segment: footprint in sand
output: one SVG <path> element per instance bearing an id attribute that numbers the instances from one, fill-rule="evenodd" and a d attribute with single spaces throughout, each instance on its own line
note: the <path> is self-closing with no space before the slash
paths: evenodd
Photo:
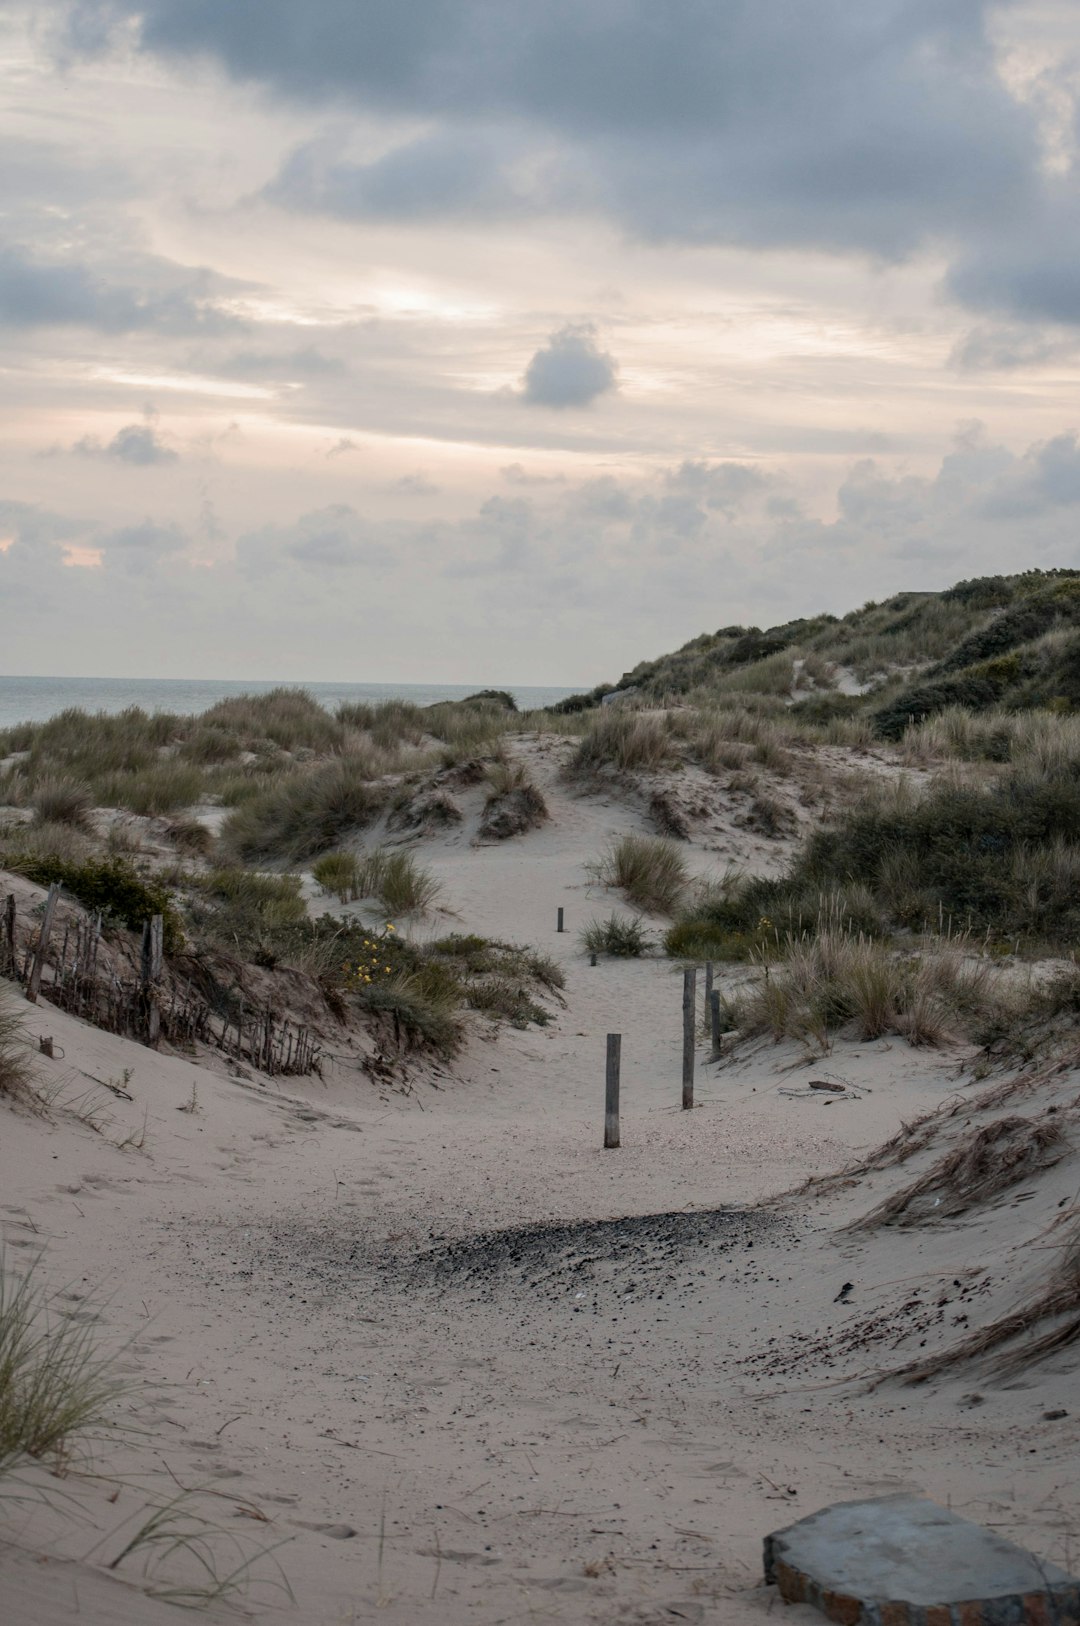
<path id="1" fill-rule="evenodd" d="M 342 1523 L 320 1523 L 301 1520 L 288 1521 L 300 1528 L 310 1530 L 336 1540 L 347 1540 L 355 1537 L 358 1532 L 350 1525 Z"/>

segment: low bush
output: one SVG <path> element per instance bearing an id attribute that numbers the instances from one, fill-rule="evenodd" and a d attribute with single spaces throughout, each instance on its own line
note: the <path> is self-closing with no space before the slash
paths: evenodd
<path id="1" fill-rule="evenodd" d="M 163 917 L 164 945 L 167 952 L 178 952 L 184 945 L 183 925 L 172 891 L 157 879 L 142 874 L 123 858 L 91 858 L 84 861 L 70 862 L 54 854 L 30 856 L 7 852 L 0 861 L 0 866 L 12 869 L 38 885 L 48 886 L 58 882 L 89 912 L 101 912 L 106 925 L 116 924 L 138 932 L 155 914 Z"/>
<path id="2" fill-rule="evenodd" d="M 687 863 L 679 851 L 668 839 L 628 835 L 613 841 L 604 855 L 590 870 L 591 877 L 600 884 L 622 890 L 630 902 L 642 909 L 656 914 L 673 914 L 682 898 L 688 879 Z"/>
<path id="3" fill-rule="evenodd" d="M 532 981 L 553 992 L 563 989 L 565 979 L 562 969 L 552 958 L 534 950 L 473 934 L 451 934 L 424 945 L 423 957 L 452 964 L 460 978 L 501 977 Z"/>
<path id="4" fill-rule="evenodd" d="M 581 934 L 582 946 L 586 952 L 624 958 L 640 957 L 648 951 L 650 943 L 639 920 L 613 914 L 606 920 L 593 920 L 588 923 Z"/>

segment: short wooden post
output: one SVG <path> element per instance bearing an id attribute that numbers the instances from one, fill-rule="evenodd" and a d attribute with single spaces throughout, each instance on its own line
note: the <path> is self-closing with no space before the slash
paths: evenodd
<path id="1" fill-rule="evenodd" d="M 722 1048 L 720 1021 L 720 991 L 715 989 L 710 992 L 710 1018 L 712 1053 L 714 1060 L 720 1056 Z"/>
<path id="2" fill-rule="evenodd" d="M 696 968 L 687 968 L 684 973 L 682 1010 L 683 1018 L 682 1108 L 689 1109 L 694 1105 L 695 1022 L 696 1008 Z"/>
<path id="3" fill-rule="evenodd" d="M 50 1058 L 54 1058 L 54 1037 L 43 1035 L 39 1037 L 39 1049 L 40 1053 Z"/>
<path id="4" fill-rule="evenodd" d="M 557 933 L 564 933 L 564 907 L 559 907 L 557 911 Z"/>
<path id="5" fill-rule="evenodd" d="M 590 965 L 594 968 L 597 964 L 597 955 L 595 951 L 590 954 Z"/>
<path id="6" fill-rule="evenodd" d="M 156 1046 L 160 1040 L 161 1015 L 157 992 L 157 986 L 163 969 L 163 918 L 160 914 L 154 916 L 144 925 L 141 960 L 141 981 L 145 1007 L 146 1041 L 149 1046 Z"/>
<path id="7" fill-rule="evenodd" d="M 709 961 L 705 963 L 704 974 L 703 1028 L 707 1032 L 709 1028 L 711 997 L 713 986 L 713 962 Z"/>
<path id="8" fill-rule="evenodd" d="M 57 905 L 61 889 L 60 883 L 52 883 L 49 889 L 38 942 L 31 967 L 26 994 L 27 1001 L 36 1003 Z"/>
<path id="9" fill-rule="evenodd" d="M 13 978 L 17 975 L 17 965 L 15 935 L 16 909 L 15 894 L 7 895 L 5 906 L 4 927 L 4 960 L 6 973 Z"/>
<path id="10" fill-rule="evenodd" d="M 620 1080 L 621 1034 L 607 1034 L 604 1149 L 613 1149 L 620 1147 Z"/>

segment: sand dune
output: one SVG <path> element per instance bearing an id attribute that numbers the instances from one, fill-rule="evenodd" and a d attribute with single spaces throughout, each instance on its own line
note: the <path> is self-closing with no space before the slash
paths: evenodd
<path id="1" fill-rule="evenodd" d="M 75 1313 L 89 1314 L 137 1386 L 120 1409 L 142 1431 L 99 1445 L 95 1475 L 48 1480 L 49 1503 L 20 1506 L 0 1557 L 0 1603 L 11 1626 L 158 1622 L 169 1608 L 105 1571 L 150 1500 L 198 1486 L 200 1514 L 253 1549 L 270 1545 L 296 1600 L 275 1589 L 274 1565 L 256 1560 L 243 1606 L 256 1618 L 330 1623 L 697 1622 L 728 1626 L 765 1619 L 776 1601 L 760 1580 L 763 1535 L 832 1501 L 902 1489 L 927 1493 L 1068 1567 L 1077 1412 L 1075 1350 L 1000 1378 L 968 1363 L 915 1388 L 881 1376 L 945 1348 L 1037 1292 L 1075 1208 L 1074 1070 L 1057 1071 L 1003 1103 L 958 1075 L 959 1051 L 915 1051 L 898 1041 L 843 1045 L 809 1068 L 790 1047 L 764 1046 L 717 1066 L 700 1048 L 696 1110 L 680 1111 L 680 977 L 665 959 L 588 964 L 575 935 L 590 915 L 611 910 L 585 870 L 610 832 L 648 828 L 646 799 L 572 795 L 558 779 L 559 748 L 544 740 L 524 747 L 549 801 L 551 821 L 521 839 L 475 847 L 470 821 L 422 840 L 423 855 L 446 888 L 438 931 L 455 924 L 543 947 L 566 971 L 565 1005 L 549 1028 L 475 1035 L 451 1068 L 411 1065 L 408 1088 L 376 1087 L 343 1053 L 320 1082 L 231 1076 L 220 1058 L 159 1055 L 40 1004 L 28 1031 L 54 1035 L 58 1059 L 39 1063 L 52 1119 L 4 1110 L 1 1147 L 3 1235 L 18 1258 L 44 1248 L 42 1271 Z M 941 1221 L 925 1205 L 910 1224 L 855 1225 L 982 1123 L 1052 1108 L 1065 1126 L 1059 1157 Z M 786 850 L 722 815 L 686 845 L 696 870 L 726 858 L 757 865 Z M 623 1033 L 623 1146 L 602 1151 L 604 1034 Z M 910 1158 L 874 1168 L 872 1150 L 936 1108 L 945 1109 Z M 809 1090 L 810 1078 L 844 1082 L 843 1094 Z M 128 1103 L 101 1084 L 127 1075 Z M 848 1176 L 799 1191 L 803 1183 L 848 1167 Z M 109 1115 L 94 1128 L 84 1121 L 91 1102 Z M 118 1574 L 141 1580 L 137 1554 Z"/>

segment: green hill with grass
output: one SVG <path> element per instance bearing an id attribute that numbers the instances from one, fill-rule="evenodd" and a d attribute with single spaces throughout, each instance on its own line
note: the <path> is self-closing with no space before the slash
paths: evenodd
<path id="1" fill-rule="evenodd" d="M 1068 713 L 1080 707 L 1080 570 L 1060 569 L 972 579 L 940 592 L 903 592 L 881 603 L 871 602 L 841 618 L 824 614 L 767 628 L 731 626 L 698 636 L 674 652 L 636 665 L 617 681 L 563 701 L 554 709 L 567 715 L 593 707 L 615 692 L 632 689 L 642 700 L 703 702 L 719 696 L 755 695 L 781 697 L 807 722 L 825 723 L 835 718 L 865 716 L 879 739 L 899 739 L 910 726 L 957 705 L 972 711 L 1049 709 Z"/>

